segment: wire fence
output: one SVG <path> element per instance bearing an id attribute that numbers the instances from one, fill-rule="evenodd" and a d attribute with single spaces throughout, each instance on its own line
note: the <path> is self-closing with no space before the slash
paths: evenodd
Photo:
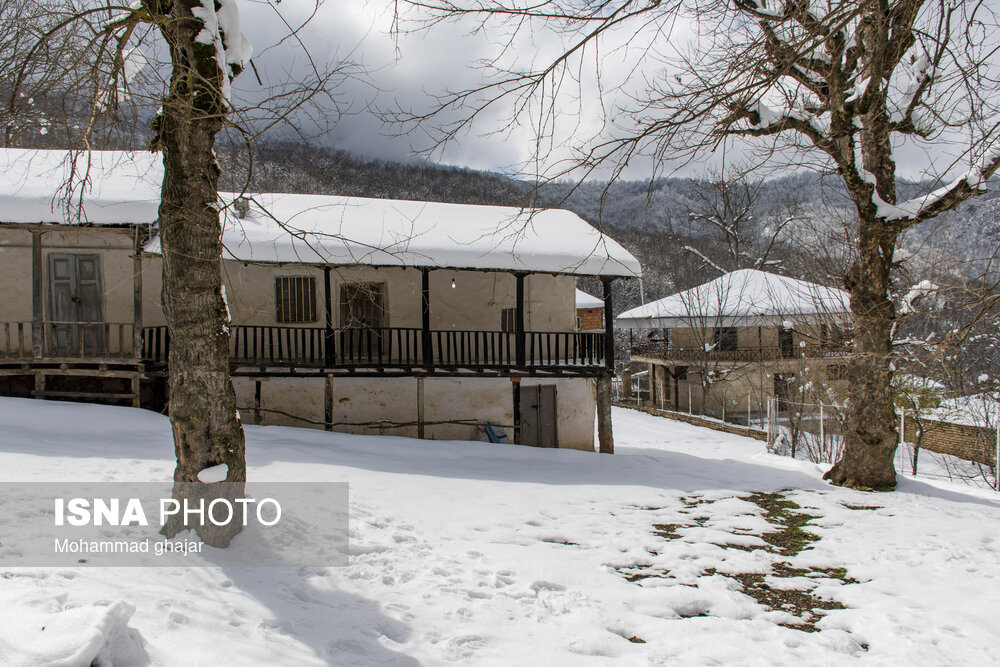
<path id="1" fill-rule="evenodd" d="M 621 404 L 660 410 L 666 414 L 679 413 L 719 420 L 725 424 L 763 430 L 769 453 L 832 466 L 843 456 L 845 412 L 844 406 L 833 403 L 794 401 L 781 396 L 758 397 L 748 391 L 744 397 L 735 397 L 731 391 L 709 411 L 704 408 L 706 402 L 687 398 L 682 403 L 687 409 L 676 410 L 672 404 L 650 391 L 648 376 L 640 372 L 632 375 L 629 388 L 618 377 L 612 383 L 613 400 Z M 912 413 L 900 412 L 897 428 L 900 438 L 894 460 L 897 472 L 908 476 L 947 480 L 1000 491 L 1000 415 L 984 419 L 986 426 L 961 424 L 915 417 Z"/>

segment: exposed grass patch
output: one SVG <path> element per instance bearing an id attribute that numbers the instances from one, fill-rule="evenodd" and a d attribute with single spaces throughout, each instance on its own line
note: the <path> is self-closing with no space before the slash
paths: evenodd
<path id="1" fill-rule="evenodd" d="M 659 537 L 670 540 L 676 539 L 680 537 L 676 531 L 682 526 L 679 524 L 653 524 L 653 533 Z"/>
<path id="2" fill-rule="evenodd" d="M 755 493 L 741 499 L 754 503 L 764 510 L 766 520 L 773 525 L 781 526 L 779 530 L 762 534 L 761 538 L 773 547 L 773 550 L 785 556 L 794 556 L 819 539 L 816 535 L 801 529 L 817 516 L 793 511 L 801 508 L 798 504 L 784 497 L 779 491 L 775 493 Z"/>
<path id="3" fill-rule="evenodd" d="M 744 592 L 760 604 L 770 610 L 783 611 L 802 619 L 803 623 L 781 625 L 806 632 L 818 632 L 816 624 L 822 617 L 822 611 L 845 609 L 844 605 L 836 601 L 819 598 L 806 591 L 771 587 L 765 580 L 766 574 L 742 573 L 741 574 L 725 575 L 740 582 Z"/>
<path id="4" fill-rule="evenodd" d="M 785 612 L 797 618 L 801 622 L 780 624 L 785 627 L 805 632 L 819 632 L 817 624 L 828 611 L 846 609 L 840 602 L 816 596 L 810 591 L 769 585 L 767 577 L 786 579 L 806 577 L 812 580 L 836 580 L 846 585 L 859 583 L 847 575 L 846 568 L 797 568 L 783 560 L 772 564 L 769 573 L 729 573 L 721 574 L 740 583 L 743 592 L 768 610 Z M 811 544 L 819 540 L 819 536 L 804 529 L 816 516 L 803 512 L 801 506 L 787 498 L 783 492 L 755 493 L 740 498 L 755 504 L 763 510 L 765 520 L 776 529 L 760 535 L 767 546 L 750 546 L 733 544 L 721 545 L 725 548 L 746 551 L 762 550 L 789 558 L 809 548 Z M 640 584 L 643 580 L 653 578 L 669 579 L 673 577 L 666 569 L 653 569 L 652 564 L 636 564 L 629 567 L 615 568 L 627 581 Z M 687 525 L 704 525 L 710 516 L 692 517 L 693 524 L 667 523 L 652 524 L 653 534 L 665 540 L 675 540 L 680 538 L 679 530 Z M 681 498 L 687 510 L 691 510 L 704 503 L 713 502 L 696 498 Z M 707 568 L 702 576 L 720 575 L 715 568 Z M 881 509 L 875 506 L 846 506 L 852 509 Z M 709 615 L 706 613 L 680 614 L 685 618 Z M 681 510 L 684 515 L 690 511 Z"/>
<path id="5" fill-rule="evenodd" d="M 846 503 L 841 503 L 845 508 L 853 510 L 864 511 L 870 511 L 884 508 L 882 506 L 868 505 L 857 505 Z"/>

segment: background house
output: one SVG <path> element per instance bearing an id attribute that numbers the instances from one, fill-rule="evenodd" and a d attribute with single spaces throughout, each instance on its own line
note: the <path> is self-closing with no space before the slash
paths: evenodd
<path id="1" fill-rule="evenodd" d="M 575 289 L 576 311 L 576 328 L 580 331 L 602 331 L 605 327 L 604 315 L 605 311 L 603 300 L 593 296 L 579 289 Z"/>
<path id="2" fill-rule="evenodd" d="M 0 275 L 5 286 L 0 305 L 0 394 L 86 400 L 98 398 L 110 403 L 139 404 L 141 383 L 142 283 L 141 247 L 149 238 L 156 219 L 162 170 L 159 157 L 147 152 L 131 154 L 106 152 L 73 154 L 62 151 L 4 149 L 0 151 Z"/>
<path id="3" fill-rule="evenodd" d="M 263 194 L 249 199 L 223 194 L 224 283 L 231 316 L 231 360 L 239 405 L 245 421 L 326 427 L 343 431 L 461 439 L 475 438 L 485 422 L 503 426 L 511 439 L 526 444 L 593 449 L 596 379 L 609 376 L 613 353 L 607 331 L 579 332 L 576 327 L 575 282 L 578 276 L 598 276 L 609 285 L 615 278 L 639 275 L 638 261 L 571 212 L 309 195 Z M 165 403 L 169 342 L 160 301 L 162 264 L 158 239 L 148 233 L 155 216 L 159 173 L 146 163 L 136 205 L 138 222 L 122 223 L 87 215 L 87 226 L 73 225 L 68 213 L 50 205 L 40 208 L 29 223 L 19 219 L 0 223 L 0 243 L 12 243 L 26 233 L 83 235 L 73 247 L 59 249 L 76 264 L 79 278 L 66 289 L 71 303 L 89 288 L 97 305 L 84 316 L 74 310 L 64 323 L 80 343 L 60 347 L 46 327 L 44 298 L 62 279 L 57 265 L 34 260 L 30 247 L 3 265 L 21 291 L 0 306 L 0 392 L 44 397 L 55 368 L 72 368 L 77 389 L 114 366 L 129 380 L 129 393 L 94 385 L 87 392 L 69 389 L 64 397 L 125 401 L 161 409 Z M 8 158 L 22 173 L 6 183 L 7 193 L 17 204 L 26 184 L 44 193 L 37 166 L 66 159 L 55 151 L 40 161 Z M 127 164 L 132 155 L 104 153 L 91 172 L 91 184 L 118 180 L 118 171 L 97 166 Z M 88 233 L 119 239 L 115 250 L 85 240 Z M 87 210 L 111 211 L 113 202 L 88 198 Z M 19 343 L 22 329 L 43 341 L 38 348 Z M 87 343 L 90 330 L 107 332 L 101 343 Z M 58 183 L 55 172 L 48 174 L 50 190 Z M 19 318 L 30 326 L 17 329 Z M 96 274 L 99 285 L 86 282 Z"/>
<path id="4" fill-rule="evenodd" d="M 719 416 L 725 408 L 731 414 L 761 414 L 772 395 L 787 401 L 790 384 L 807 368 L 814 372 L 819 370 L 836 379 L 840 375 L 846 350 L 840 333 L 849 321 L 848 296 L 843 291 L 766 272 L 746 269 L 725 274 L 710 282 L 620 314 L 615 321 L 616 326 L 630 330 L 631 360 L 649 365 L 649 404 Z"/>

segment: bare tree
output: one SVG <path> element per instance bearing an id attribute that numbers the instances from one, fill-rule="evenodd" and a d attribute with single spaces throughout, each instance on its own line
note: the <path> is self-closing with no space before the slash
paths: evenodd
<path id="1" fill-rule="evenodd" d="M 739 166 L 725 169 L 709 170 L 703 178 L 691 180 L 694 201 L 684 212 L 685 218 L 676 224 L 668 216 L 668 225 L 684 249 L 700 258 L 704 264 L 719 274 L 746 268 L 762 270 L 780 268 L 782 263 L 775 251 L 781 243 L 783 233 L 788 225 L 803 221 L 801 207 L 794 193 L 768 191 L 766 180 Z M 694 240 L 686 243 L 677 226 L 694 235 Z"/>
<path id="2" fill-rule="evenodd" d="M 1000 165 L 998 81 L 994 56 L 1000 27 L 992 7 L 984 3 L 955 3 L 942 0 L 733 0 L 677 0 L 670 2 L 545 0 L 527 5 L 475 0 L 409 0 L 426 22 L 468 18 L 506 28 L 504 45 L 516 48 L 518 36 L 542 23 L 557 31 L 564 48 L 553 58 L 521 67 L 509 50 L 492 61 L 493 74 L 479 86 L 445 95 L 432 111 L 397 115 L 402 123 L 446 119 L 437 138 L 444 142 L 457 136 L 487 109 L 502 102 L 512 102 L 512 123 L 527 112 L 542 136 L 551 137 L 564 100 L 559 94 L 571 82 L 577 94 L 585 89 L 581 68 L 621 42 L 623 32 L 647 48 L 619 47 L 614 57 L 629 58 L 640 91 L 603 107 L 581 97 L 580 108 L 606 108 L 609 130 L 578 149 L 574 159 L 553 168 L 553 173 L 586 175 L 602 168 L 616 176 L 637 159 L 650 159 L 655 168 L 676 157 L 702 154 L 734 141 L 770 164 L 807 164 L 838 176 L 846 189 L 855 215 L 853 261 L 842 280 L 851 297 L 854 348 L 848 371 L 851 390 L 846 411 L 844 455 L 825 476 L 834 483 L 858 488 L 891 489 L 896 485 L 893 458 L 897 443 L 892 395 L 893 358 L 892 335 L 899 314 L 892 299 L 896 249 L 902 233 L 980 193 Z M 926 194 L 903 202 L 898 194 L 899 168 L 894 150 L 901 147 L 932 156 L 925 166 L 936 183 Z M 671 29 L 682 21 L 698 36 L 686 49 L 670 42 Z M 948 165 L 935 170 L 935 147 Z"/>
<path id="3" fill-rule="evenodd" d="M 114 113 L 127 94 L 136 68 L 129 57 L 137 47 L 168 53 L 167 77 L 152 94 L 161 104 L 153 122 L 151 148 L 163 155 L 164 173 L 157 221 L 163 259 L 162 301 L 171 342 L 169 356 L 169 409 L 177 462 L 174 474 L 174 493 L 178 500 L 241 496 L 246 478 L 245 443 L 229 368 L 229 315 L 222 291 L 221 263 L 222 249 L 218 188 L 220 172 L 213 150 L 217 135 L 227 126 L 250 138 L 292 114 L 307 101 L 324 93 L 342 67 L 324 69 L 314 64 L 303 78 L 271 92 L 276 100 L 259 117 L 255 125 L 232 126 L 231 83 L 250 62 L 250 45 L 241 32 L 237 0 L 144 0 L 130 5 L 111 2 L 77 3 L 69 0 L 48 6 L 48 12 L 13 49 L 4 65 L 16 75 L 7 94 L 10 107 L 16 105 L 30 85 L 68 88 L 63 69 L 48 66 L 50 60 L 58 61 L 60 52 L 79 54 L 74 69 L 88 85 L 77 94 L 87 102 L 85 123 L 69 137 L 80 147 L 90 149 L 100 117 Z M 194 526 L 203 540 L 215 546 L 226 546 L 239 530 L 237 525 L 218 527 L 210 525 Z M 198 476 L 204 469 L 225 465 L 225 483 L 202 484 Z M 163 527 L 169 537 L 186 528 L 184 518 Z M 286 23 L 291 41 L 298 41 L 298 27 Z"/>

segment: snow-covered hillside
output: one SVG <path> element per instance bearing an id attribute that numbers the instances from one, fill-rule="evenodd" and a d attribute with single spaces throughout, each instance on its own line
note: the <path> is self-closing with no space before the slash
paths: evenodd
<path id="1" fill-rule="evenodd" d="M 351 561 L 342 568 L 152 568 L 0 569 L 0 665 L 88 665 L 99 654 L 103 665 L 431 665 L 862 664 L 965 665 L 993 663 L 1000 626 L 1000 499 L 990 492 L 903 479 L 896 494 L 866 494 L 828 487 L 816 466 L 766 454 L 758 442 L 620 409 L 614 413 L 617 456 L 488 444 L 352 436 L 278 427 L 247 427 L 249 475 L 254 479 L 348 481 L 351 495 Z M 132 409 L 0 399 L 0 481 L 168 480 L 173 468 L 169 424 L 163 416 Z"/>

